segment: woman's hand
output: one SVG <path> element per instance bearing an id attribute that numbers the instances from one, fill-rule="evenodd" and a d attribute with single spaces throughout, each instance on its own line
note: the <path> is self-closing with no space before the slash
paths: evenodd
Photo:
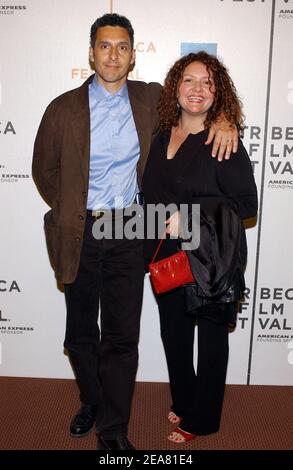
<path id="1" fill-rule="evenodd" d="M 218 161 L 222 161 L 224 156 L 225 159 L 229 159 L 232 151 L 233 153 L 237 152 L 238 144 L 238 134 L 236 126 L 232 124 L 223 118 L 223 119 L 217 121 L 211 125 L 209 132 L 208 137 L 205 143 L 206 145 L 211 143 L 214 139 L 212 151 L 212 157 L 216 157 L 218 152 Z"/>
<path id="2" fill-rule="evenodd" d="M 172 236 L 177 238 L 179 237 L 181 232 L 180 213 L 181 212 L 177 211 L 165 222 L 166 226 L 166 233 Z"/>

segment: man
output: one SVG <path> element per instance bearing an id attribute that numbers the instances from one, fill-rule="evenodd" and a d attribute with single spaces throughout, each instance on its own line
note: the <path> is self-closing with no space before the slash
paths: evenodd
<path id="1" fill-rule="evenodd" d="M 128 19 L 116 14 L 107 14 L 95 21 L 91 28 L 90 60 L 94 63 L 96 72 L 80 87 L 56 98 L 48 107 L 42 119 L 35 142 L 33 162 L 33 176 L 42 195 L 52 209 L 45 215 L 45 227 L 49 256 L 58 280 L 64 283 L 67 309 L 67 318 L 65 342 L 78 384 L 82 406 L 71 422 L 70 431 L 72 436 L 84 436 L 91 430 L 96 419 L 98 436 L 98 449 L 118 450 L 135 449 L 126 437 L 137 366 L 139 327 L 143 288 L 144 268 L 141 239 L 96 239 L 91 231 L 97 218 L 102 215 L 112 221 L 122 209 L 132 206 L 138 192 L 151 141 L 158 128 L 157 104 L 161 88 L 160 84 L 128 81 L 127 74 L 135 59 L 133 29 Z M 226 158 L 237 143 L 237 133 L 225 123 L 228 130 L 218 132 L 213 152 L 220 148 L 220 159 L 226 150 Z M 101 330 L 97 325 L 99 304 Z M 128 219 L 122 214 L 123 222 Z"/>

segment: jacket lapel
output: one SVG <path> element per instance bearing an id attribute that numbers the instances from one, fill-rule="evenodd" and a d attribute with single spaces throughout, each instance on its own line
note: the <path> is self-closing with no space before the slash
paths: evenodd
<path id="1" fill-rule="evenodd" d="M 127 80 L 129 98 L 133 114 L 135 124 L 138 135 L 139 142 L 140 146 L 140 156 L 138 164 L 138 169 L 143 168 L 146 159 L 148 154 L 151 139 L 150 118 L 150 107 L 146 103 L 145 95 L 141 92 L 141 88 L 137 87 L 136 83 L 129 80 Z"/>
<path id="2" fill-rule="evenodd" d="M 77 89 L 75 94 L 72 97 L 72 120 L 71 124 L 80 159 L 82 175 L 86 185 L 86 190 L 88 186 L 89 170 L 90 148 L 90 119 L 89 102 L 88 85 L 93 81 L 94 74 L 84 82 L 82 86 Z"/>

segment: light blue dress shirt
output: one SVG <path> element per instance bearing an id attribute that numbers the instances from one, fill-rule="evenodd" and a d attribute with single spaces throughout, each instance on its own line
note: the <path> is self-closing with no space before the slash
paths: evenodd
<path id="1" fill-rule="evenodd" d="M 133 203 L 137 190 L 137 176 L 136 167 L 140 152 L 139 142 L 131 108 L 126 83 L 113 96 L 103 87 L 99 84 L 96 77 L 89 86 L 90 130 L 90 157 L 89 186 L 87 208 L 92 210 L 107 209 L 119 209 L 127 207 Z"/>

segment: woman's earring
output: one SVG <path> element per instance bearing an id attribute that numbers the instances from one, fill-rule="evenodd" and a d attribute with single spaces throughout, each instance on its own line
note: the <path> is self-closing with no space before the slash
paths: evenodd
<path id="1" fill-rule="evenodd" d="M 180 107 L 180 105 L 177 101 L 177 103 L 176 105 L 178 110 Z"/>

